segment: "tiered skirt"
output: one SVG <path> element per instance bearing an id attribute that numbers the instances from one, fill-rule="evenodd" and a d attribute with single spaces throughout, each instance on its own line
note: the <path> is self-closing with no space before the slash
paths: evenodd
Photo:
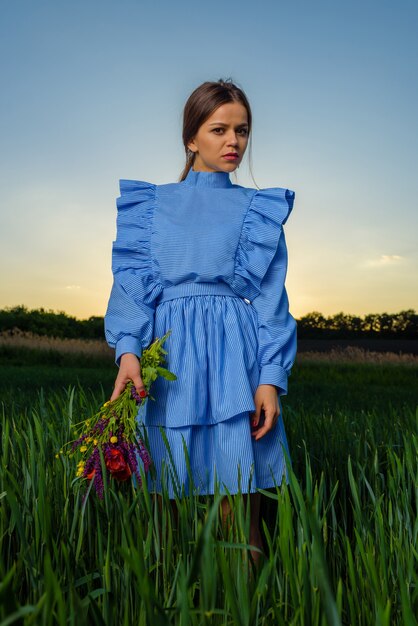
<path id="1" fill-rule="evenodd" d="M 167 351 L 165 366 L 177 376 L 176 382 L 158 378 L 150 390 L 156 401 L 150 400 L 138 411 L 138 423 L 149 450 L 155 471 L 155 479 L 148 473 L 148 489 L 160 493 L 166 488 L 171 499 L 177 494 L 253 493 L 258 490 L 279 486 L 283 480 L 288 481 L 285 452 L 291 464 L 290 454 L 283 420 L 282 403 L 279 397 L 280 415 L 274 428 L 257 441 L 253 438 L 250 413 L 255 410 L 254 397 L 258 384 L 260 371 L 257 359 L 257 313 L 250 303 L 242 298 L 214 288 L 214 292 L 178 297 L 163 295 L 155 310 L 154 337 L 162 337 L 169 329 L 171 333 L 164 346 Z"/>

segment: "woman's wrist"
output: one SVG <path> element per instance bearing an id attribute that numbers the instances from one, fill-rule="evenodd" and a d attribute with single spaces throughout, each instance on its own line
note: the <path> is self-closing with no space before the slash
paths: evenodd
<path id="1" fill-rule="evenodd" d="M 139 361 L 140 361 L 140 357 L 139 357 L 134 353 L 126 352 L 122 354 L 120 358 L 121 361 L 124 360 L 124 357 L 134 357 Z"/>
<path id="2" fill-rule="evenodd" d="M 263 383 L 258 386 L 260 387 L 264 386 L 266 387 L 270 387 L 274 388 L 278 393 L 280 388 L 275 385 L 268 383 Z"/>

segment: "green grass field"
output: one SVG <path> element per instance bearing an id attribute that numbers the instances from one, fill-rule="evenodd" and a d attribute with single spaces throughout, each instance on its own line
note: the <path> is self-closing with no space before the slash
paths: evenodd
<path id="1" fill-rule="evenodd" d="M 227 536 L 220 524 L 218 496 L 178 499 L 179 524 L 166 497 L 161 511 L 146 489 L 136 490 L 130 485 L 110 486 L 103 503 L 92 493 L 82 502 L 83 484 L 75 478 L 75 462 L 64 455 L 54 456 L 64 441 L 71 439 L 70 424 L 85 418 L 110 396 L 116 370 L 112 365 L 93 363 L 86 367 L 75 361 L 22 365 L 0 361 L 1 424 L 0 505 L 0 624 L 147 625 L 299 625 L 350 624 L 357 626 L 406 624 L 416 626 L 418 611 L 418 370 L 417 366 L 307 363 L 295 365 L 289 381 L 289 395 L 281 399 L 291 455 L 290 483 L 264 493 L 262 513 L 266 557 L 259 572 L 250 578 L 245 568 L 249 531 L 241 497 L 234 498 L 234 522 Z"/>

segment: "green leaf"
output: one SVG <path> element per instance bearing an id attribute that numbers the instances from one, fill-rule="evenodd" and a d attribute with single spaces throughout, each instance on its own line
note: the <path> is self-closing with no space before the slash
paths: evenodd
<path id="1" fill-rule="evenodd" d="M 161 367 L 156 367 L 158 374 L 168 380 L 177 380 L 177 376 L 173 373 L 165 368 Z"/>

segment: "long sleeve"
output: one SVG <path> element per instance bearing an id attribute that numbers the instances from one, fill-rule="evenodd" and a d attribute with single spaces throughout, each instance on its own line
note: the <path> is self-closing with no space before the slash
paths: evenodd
<path id="1" fill-rule="evenodd" d="M 121 354 L 128 353 L 133 353 L 140 359 L 144 348 L 151 343 L 153 328 L 154 309 L 139 302 L 128 294 L 125 288 L 123 272 L 115 273 L 112 288 L 105 317 L 105 337 L 109 346 L 115 349 L 115 361 L 119 366 Z M 135 279 L 134 274 L 131 278 Z"/>
<path id="2" fill-rule="evenodd" d="M 152 228 L 153 211 L 155 202 L 155 185 L 138 181 L 120 180 L 121 196 L 117 201 L 118 210 L 116 239 L 113 243 L 112 260 L 113 284 L 104 320 L 106 341 L 115 351 L 115 361 L 119 365 L 121 355 L 128 352 L 136 354 L 140 358 L 144 349 L 151 343 L 153 337 L 155 302 L 162 288 L 156 275 L 150 249 Z"/>
<path id="3" fill-rule="evenodd" d="M 236 255 L 235 274 L 232 287 L 240 296 L 248 299 L 257 312 L 258 328 L 258 351 L 257 358 L 260 371 L 259 384 L 271 384 L 276 386 L 280 395 L 287 395 L 287 381 L 297 352 L 297 334 L 296 321 L 289 312 L 289 304 L 285 284 L 288 257 L 283 227 L 293 209 L 295 196 L 295 192 L 286 188 L 277 187 L 257 190 L 253 195 L 244 219 L 242 231 Z"/>
<path id="4" fill-rule="evenodd" d="M 279 396 L 287 394 L 288 380 L 297 352 L 297 325 L 296 321 L 289 311 L 289 303 L 285 283 L 288 261 L 288 256 L 284 230 L 282 229 L 279 240 L 277 250 L 262 282 L 260 294 L 251 302 L 257 311 L 259 339 L 258 360 L 260 368 L 260 377 L 259 384 L 270 384 L 279 387 Z"/>

